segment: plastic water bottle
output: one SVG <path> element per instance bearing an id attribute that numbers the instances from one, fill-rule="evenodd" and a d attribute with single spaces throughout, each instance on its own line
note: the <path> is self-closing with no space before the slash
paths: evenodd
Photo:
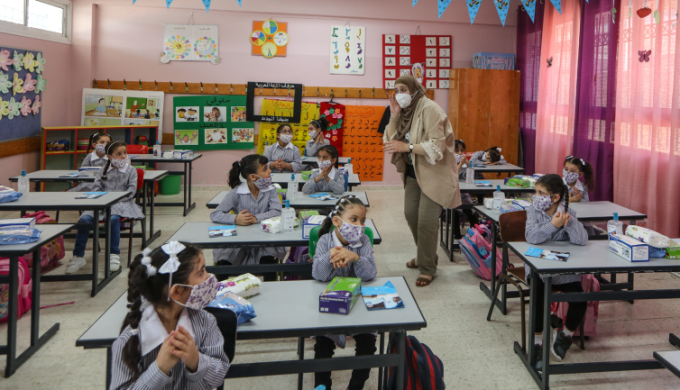
<path id="1" fill-rule="evenodd" d="M 351 158 L 349 158 L 348 161 L 348 163 L 344 165 L 345 170 L 347 171 L 349 175 L 352 175 L 353 173 L 353 165 L 351 163 Z"/>
<path id="2" fill-rule="evenodd" d="M 291 200 L 296 198 L 298 194 L 298 184 L 296 180 L 295 179 L 295 173 L 291 174 L 291 178 L 287 185 L 286 197 L 286 201 Z"/>
<path id="3" fill-rule="evenodd" d="M 293 233 L 294 227 L 295 209 L 290 207 L 290 201 L 286 199 L 285 207 L 282 211 L 282 221 L 283 225 L 282 232 L 285 233 Z"/>
<path id="4" fill-rule="evenodd" d="M 30 192 L 30 184 L 29 179 L 26 175 L 26 171 L 22 169 L 21 174 L 21 175 L 18 179 L 18 192 L 25 194 Z"/>
<path id="5" fill-rule="evenodd" d="M 160 141 L 157 141 L 156 145 L 153 146 L 153 154 L 155 157 L 159 157 L 162 156 L 162 152 L 161 148 Z"/>
<path id="6" fill-rule="evenodd" d="M 338 172 L 339 174 L 343 175 L 344 179 L 344 192 L 348 192 L 348 188 L 349 174 L 345 168 L 341 168 Z"/>
<path id="7" fill-rule="evenodd" d="M 620 220 L 619 222 L 619 217 L 617 212 L 613 212 L 613 220 L 608 221 L 607 226 L 608 235 L 614 234 L 619 235 L 623 235 L 623 224 Z"/>
<path id="8" fill-rule="evenodd" d="M 500 185 L 497 186 L 497 190 L 493 195 L 493 200 L 492 207 L 494 211 L 500 212 L 501 205 L 505 204 L 505 195 L 502 191 L 501 193 Z"/>
<path id="9" fill-rule="evenodd" d="M 466 173 L 466 183 L 469 184 L 474 184 L 474 180 L 475 172 L 474 168 L 472 166 L 468 165 Z"/>

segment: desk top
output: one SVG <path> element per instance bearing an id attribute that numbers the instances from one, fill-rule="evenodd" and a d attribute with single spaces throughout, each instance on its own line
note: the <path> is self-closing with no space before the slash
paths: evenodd
<path id="1" fill-rule="evenodd" d="M 611 202 L 605 201 L 600 201 L 596 202 L 577 202 L 569 204 L 569 208 L 575 210 L 579 221 L 608 220 L 613 219 L 613 213 L 618 211 L 620 220 L 634 220 L 643 219 L 647 217 L 646 215 L 626 208 Z M 473 208 L 487 217 L 497 223 L 501 213 L 488 209 L 483 206 L 478 205 Z"/>
<path id="2" fill-rule="evenodd" d="M 507 164 L 503 165 L 489 165 L 482 167 L 472 167 L 475 169 L 475 173 L 520 173 L 524 172 L 524 168 L 511 164 Z"/>
<path id="3" fill-rule="evenodd" d="M 132 161 L 140 162 L 161 163 L 173 163 L 192 162 L 202 157 L 202 154 L 194 154 L 193 158 L 184 159 L 180 159 L 166 158 L 155 156 L 151 154 L 147 155 L 135 155 L 130 157 Z"/>
<path id="4" fill-rule="evenodd" d="M 36 210 L 101 210 L 107 208 L 121 199 L 130 195 L 126 192 L 110 192 L 96 199 L 75 199 L 83 193 L 75 192 L 30 192 L 27 194 L 23 194 L 17 201 L 6 203 L 0 203 L 0 210 L 5 211 Z"/>
<path id="5" fill-rule="evenodd" d="M 278 233 L 274 234 L 261 231 L 260 224 L 256 224 L 247 226 L 236 226 L 237 236 L 225 237 L 209 237 L 207 229 L 211 226 L 218 226 L 225 225 L 209 222 L 187 222 L 178 230 L 167 241 L 177 241 L 189 243 L 196 246 L 204 248 L 252 247 L 302 246 L 308 246 L 309 239 L 302 239 L 302 226 L 295 228 L 293 233 Z M 381 244 L 382 239 L 372 220 L 367 218 L 365 225 L 373 230 L 375 245 Z"/>
<path id="6" fill-rule="evenodd" d="M 302 162 L 307 164 L 311 163 L 312 164 L 318 164 L 318 158 L 316 157 L 308 157 L 302 156 Z M 340 165 L 344 165 L 348 163 L 349 163 L 350 157 L 338 157 L 338 164 Z"/>
<path id="7" fill-rule="evenodd" d="M 363 286 L 380 286 L 391 280 L 404 303 L 404 308 L 399 309 L 368 311 L 360 297 L 348 315 L 322 313 L 318 311 L 318 297 L 329 283 L 314 281 L 290 281 L 262 283 L 262 293 L 248 299 L 255 309 L 257 316 L 251 320 L 238 326 L 237 335 L 238 339 L 257 339 L 295 337 L 306 337 L 327 334 L 347 334 L 397 330 L 418 330 L 428 325 L 403 277 L 380 277 L 368 282 L 363 282 Z M 76 346 L 104 348 L 111 345 L 119 335 L 120 328 L 127 312 L 127 291 L 76 341 Z"/>
<path id="8" fill-rule="evenodd" d="M 591 240 L 584 246 L 574 245 L 566 241 L 544 243 L 539 245 L 532 245 L 526 242 L 508 242 L 509 248 L 515 252 L 532 270 L 542 274 L 549 274 L 553 275 L 564 274 L 623 272 L 680 272 L 680 261 L 662 258 L 652 258 L 647 262 L 630 262 L 609 251 L 608 246 L 608 240 L 596 241 Z M 568 260 L 564 262 L 531 257 L 524 255 L 530 247 L 570 253 Z"/>
<path id="9" fill-rule="evenodd" d="M 271 173 L 273 183 L 283 184 L 287 184 L 291 177 L 291 173 Z M 361 185 L 361 182 L 357 174 L 353 174 L 349 176 L 348 184 L 353 186 L 356 185 Z M 306 183 L 306 181 L 302 179 L 302 173 L 295 173 L 295 180 L 299 183 Z"/>
<path id="10" fill-rule="evenodd" d="M 309 208 L 313 209 L 324 208 L 332 208 L 337 201 L 326 201 L 317 199 L 301 193 L 299 193 L 298 197 L 290 202 L 291 207 L 298 209 L 302 209 Z M 213 209 L 217 208 L 229 191 L 221 191 L 211 200 L 206 204 L 206 208 Z M 370 207 L 366 192 L 345 192 L 340 196 L 354 195 L 360 199 L 367 207 Z M 334 196 L 338 196 L 329 192 L 328 193 Z"/>
<path id="11" fill-rule="evenodd" d="M 144 181 L 155 181 L 160 179 L 168 175 L 170 171 L 164 170 L 145 170 L 144 173 Z"/>
<path id="12" fill-rule="evenodd" d="M 76 225 L 72 224 L 42 224 L 35 227 L 41 232 L 40 238 L 33 243 L 14 245 L 0 245 L 0 256 L 4 257 L 15 256 L 21 256 L 30 253 L 39 248 L 48 242 L 70 230 Z"/>
<path id="13" fill-rule="evenodd" d="M 87 170 L 88 171 L 66 170 L 40 170 L 27 174 L 30 182 L 94 182 L 97 171 Z M 166 170 L 145 170 L 144 180 L 154 181 L 166 176 L 169 172 Z M 63 176 L 77 172 L 81 175 L 78 177 L 63 177 Z M 14 177 L 10 177 L 10 182 L 18 182 L 19 175 Z"/>
<path id="14" fill-rule="evenodd" d="M 492 187 L 479 187 L 474 184 L 468 184 L 464 181 L 460 181 L 460 192 L 466 192 L 471 194 L 480 193 L 490 194 L 496 191 L 499 184 L 501 187 L 501 192 L 508 193 L 508 192 L 521 193 L 534 193 L 536 188 L 523 188 L 508 186 L 504 184 L 504 180 L 485 180 L 480 179 L 475 181 L 489 181 L 492 185 Z"/>
<path id="15" fill-rule="evenodd" d="M 676 350 L 671 350 L 669 351 L 662 351 L 653 353 L 654 358 L 658 361 L 665 367 L 675 374 L 675 375 L 680 377 L 680 351 Z"/>

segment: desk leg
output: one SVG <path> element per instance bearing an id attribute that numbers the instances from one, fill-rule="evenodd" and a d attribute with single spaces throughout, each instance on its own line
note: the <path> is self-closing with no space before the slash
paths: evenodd
<path id="1" fill-rule="evenodd" d="M 142 206 L 143 212 L 145 219 L 141 221 L 142 235 L 142 248 L 146 248 L 147 244 L 146 227 L 147 203 L 148 185 L 148 181 L 143 181 L 142 196 L 143 197 L 142 202 Z"/>
<path id="2" fill-rule="evenodd" d="M 496 251 L 497 246 L 496 242 L 497 232 L 497 224 L 492 222 L 492 226 L 491 235 L 492 233 L 491 242 L 491 275 L 490 279 L 491 295 L 493 297 L 495 293 L 496 283 L 496 255 L 497 249 Z"/>
<path id="3" fill-rule="evenodd" d="M 634 289 L 634 273 L 628 273 L 628 284 L 629 284 L 627 289 L 630 291 L 633 291 Z M 634 300 L 629 300 L 628 302 L 631 304 L 635 303 L 634 302 Z"/>
<path id="4" fill-rule="evenodd" d="M 98 290 L 97 288 L 98 284 L 98 263 L 99 241 L 99 210 L 95 210 L 93 215 L 94 219 L 93 234 L 93 248 L 92 263 L 93 261 L 92 289 L 91 296 L 93 297 L 97 294 Z"/>
<path id="5" fill-rule="evenodd" d="M 145 247 L 149 245 L 153 241 L 161 235 L 161 229 L 157 233 L 154 229 L 155 211 L 155 181 L 154 184 L 150 190 L 150 215 L 149 219 L 150 219 L 149 223 L 150 229 L 150 236 L 146 243 Z"/>
<path id="6" fill-rule="evenodd" d="M 537 303 L 536 296 L 537 290 L 536 292 L 537 277 L 536 272 L 531 272 L 530 277 L 530 301 L 529 308 L 530 306 L 529 325 L 529 335 L 528 342 L 523 346 L 529 350 L 523 351 L 529 355 L 529 365 L 533 370 L 534 363 L 538 357 L 534 355 L 534 348 L 533 348 L 536 329 L 535 327 L 536 311 L 536 307 Z"/>
<path id="7" fill-rule="evenodd" d="M 184 176 L 183 174 L 184 182 L 184 209 L 183 216 L 187 216 L 188 204 L 188 190 L 189 192 L 188 183 L 188 165 L 185 161 L 184 166 Z"/>
<path id="8" fill-rule="evenodd" d="M 112 378 L 112 347 L 108 346 L 106 349 L 106 389 L 109 389 L 111 384 Z"/>
<path id="9" fill-rule="evenodd" d="M 193 162 L 189 162 L 188 172 L 189 174 L 189 181 L 188 179 L 189 188 L 188 192 L 189 208 L 187 214 L 196 206 L 192 202 L 192 180 Z"/>
<path id="10" fill-rule="evenodd" d="M 34 260 L 32 270 L 32 296 L 31 319 L 31 347 L 37 345 L 39 338 L 39 321 L 40 299 L 40 279 L 41 275 L 40 271 L 41 265 L 41 261 L 35 261 L 35 259 L 40 259 L 41 252 L 41 248 L 33 252 L 33 258 Z"/>
<path id="11" fill-rule="evenodd" d="M 396 369 L 396 378 L 397 390 L 404 390 L 404 381 L 400 378 L 404 378 L 406 357 L 405 345 L 406 339 L 406 332 L 402 330 L 397 332 L 398 344 L 398 354 L 400 357 L 399 364 Z"/>
<path id="12" fill-rule="evenodd" d="M 509 257 L 508 248 L 505 242 L 502 242 L 502 257 L 503 255 L 502 264 L 502 269 L 501 271 L 503 275 L 507 275 L 507 270 L 509 262 Z M 505 316 L 507 313 L 507 300 L 506 296 L 507 288 L 507 283 L 503 283 L 501 287 L 501 292 L 500 290 L 501 296 L 501 311 Z M 524 315 L 524 313 L 521 314 Z"/>
<path id="13" fill-rule="evenodd" d="M 677 338 L 679 337 L 672 333 L 670 334 L 669 335 L 669 343 L 677 347 L 680 347 L 680 338 Z"/>
<path id="14" fill-rule="evenodd" d="M 551 310 L 552 280 L 552 276 L 547 276 L 544 281 L 545 287 L 544 293 L 543 324 L 543 343 L 542 360 L 543 364 L 542 381 L 542 390 L 546 390 L 549 389 L 549 374 L 550 362 L 549 358 L 550 352 L 550 335 L 551 331 L 550 324 Z"/>
<path id="15" fill-rule="evenodd" d="M 305 340 L 304 337 L 299 337 L 298 340 L 298 354 L 299 360 L 304 360 L 304 344 Z M 298 390 L 302 390 L 303 388 L 303 373 L 299 373 L 298 376 Z"/>
<path id="16" fill-rule="evenodd" d="M 378 384 L 378 388 L 379 390 L 383 390 L 383 372 L 388 370 L 385 368 L 381 366 L 379 369 Z M 384 353 L 384 332 L 380 332 L 380 342 L 379 355 L 383 355 Z"/>
<path id="17" fill-rule="evenodd" d="M 16 370 L 16 352 L 17 330 L 18 290 L 18 257 L 10 257 L 9 278 L 10 278 L 9 285 L 8 319 L 7 323 L 8 327 L 7 337 L 6 364 L 5 377 L 10 377 Z"/>
<path id="18" fill-rule="evenodd" d="M 110 262 L 109 262 L 111 251 L 110 243 L 111 233 L 111 208 L 107 207 L 105 214 L 105 243 L 104 266 L 105 270 L 104 277 L 105 280 L 109 278 L 110 274 Z M 132 234 L 132 232 L 129 233 Z"/>

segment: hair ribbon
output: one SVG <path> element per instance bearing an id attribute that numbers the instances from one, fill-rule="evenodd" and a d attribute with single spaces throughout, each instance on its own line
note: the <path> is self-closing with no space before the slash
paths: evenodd
<path id="1" fill-rule="evenodd" d="M 170 299 L 170 290 L 172 286 L 172 274 L 177 271 L 180 265 L 177 255 L 185 249 L 186 247 L 177 241 L 171 241 L 161 247 L 164 252 L 169 256 L 169 259 L 158 269 L 158 273 L 170 273 L 169 281 L 168 296 L 168 302 Z"/>
<path id="2" fill-rule="evenodd" d="M 152 251 L 151 249 L 147 248 L 146 248 L 142 251 L 143 257 L 140 264 L 143 264 L 146 268 L 146 270 L 147 278 L 153 276 L 157 273 L 157 269 L 151 263 L 151 259 L 150 255 Z"/>

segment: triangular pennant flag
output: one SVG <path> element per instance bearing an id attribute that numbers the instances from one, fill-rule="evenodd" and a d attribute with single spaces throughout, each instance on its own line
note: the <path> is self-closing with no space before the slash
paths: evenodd
<path id="1" fill-rule="evenodd" d="M 503 25 L 504 27 L 507 16 L 509 7 L 509 4 L 510 0 L 494 0 L 494 3 L 497 9 L 499 17 L 500 18 Z"/>
<path id="2" fill-rule="evenodd" d="M 413 7 L 417 4 L 419 0 L 413 0 L 412 7 Z"/>
<path id="3" fill-rule="evenodd" d="M 168 10 L 170 6 L 173 1 L 174 0 L 165 0 L 166 2 L 166 3 Z"/>
<path id="4" fill-rule="evenodd" d="M 206 9 L 206 12 L 209 12 L 210 7 L 211 3 L 211 0 L 202 0 L 203 3 Z"/>
<path id="5" fill-rule="evenodd" d="M 441 17 L 444 12 L 448 7 L 451 2 L 451 0 L 438 0 L 438 18 L 442 18 Z"/>
<path id="6" fill-rule="evenodd" d="M 551 0 L 552 3 L 561 15 L 561 0 Z"/>
<path id="7" fill-rule="evenodd" d="M 133 0 L 133 6 L 136 2 L 136 0 Z"/>
<path id="8" fill-rule="evenodd" d="M 241 8 L 242 0 L 237 0 L 238 3 Z"/>
<path id="9" fill-rule="evenodd" d="M 523 5 L 526 11 L 529 15 L 533 23 L 535 18 L 535 14 L 536 0 L 522 0 Z"/>
<path id="10" fill-rule="evenodd" d="M 475 18 L 479 9 L 482 0 L 466 0 L 469 15 L 471 24 L 473 24 Z"/>

